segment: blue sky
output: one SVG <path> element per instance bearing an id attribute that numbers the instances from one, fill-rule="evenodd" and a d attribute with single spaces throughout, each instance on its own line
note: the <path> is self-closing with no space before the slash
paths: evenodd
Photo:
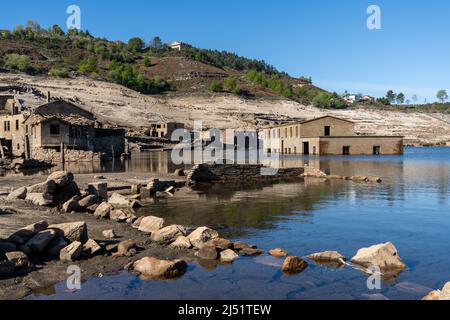
<path id="1" fill-rule="evenodd" d="M 163 1 L 141 0 L 115 1 L 59 0 L 19 1 L 2 1 L 2 12 L 9 12 L 0 16 L 0 28 L 11 28 L 28 20 L 36 20 L 45 28 L 55 23 L 65 26 L 67 18 L 66 8 L 73 3 L 81 7 L 83 29 L 88 29 L 92 34 L 114 40 L 126 40 L 133 36 L 139 36 L 149 40 L 157 34 L 166 42 L 177 40 L 186 41 L 198 47 L 231 51 L 252 58 L 263 59 L 294 76 L 311 76 L 315 84 L 329 90 L 338 92 L 349 91 L 381 96 L 389 89 L 403 92 L 409 97 L 414 94 L 418 95 L 420 100 L 434 100 L 437 89 L 450 89 L 450 43 L 448 39 L 450 28 L 450 2 L 446 0 L 419 1 L 415 0 L 232 0 L 223 1 L 199 0 L 167 0 Z M 367 7 L 374 4 L 381 8 L 382 30 L 370 30 L 366 27 Z"/>

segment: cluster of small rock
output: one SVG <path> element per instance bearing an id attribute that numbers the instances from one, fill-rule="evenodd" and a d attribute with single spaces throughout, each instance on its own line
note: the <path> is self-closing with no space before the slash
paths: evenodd
<path id="1" fill-rule="evenodd" d="M 7 198 L 8 201 L 21 200 L 27 200 L 38 206 L 47 206 L 58 205 L 65 202 L 74 197 L 82 195 L 77 185 L 74 181 L 74 177 L 72 173 L 63 171 L 58 171 L 50 175 L 45 182 L 44 182 L 27 187 L 22 187 L 10 193 Z"/>
<path id="2" fill-rule="evenodd" d="M 62 261 L 75 261 L 83 255 L 88 256 L 97 254 L 102 248 L 93 240 L 88 238 L 88 235 L 86 223 L 82 221 L 77 222 L 49 225 L 47 221 L 39 221 L 39 222 L 29 225 L 15 232 L 6 239 L 0 241 L 0 276 L 6 276 L 11 275 L 18 271 L 28 271 L 34 269 L 29 258 L 36 258 L 42 261 L 58 259 Z"/>

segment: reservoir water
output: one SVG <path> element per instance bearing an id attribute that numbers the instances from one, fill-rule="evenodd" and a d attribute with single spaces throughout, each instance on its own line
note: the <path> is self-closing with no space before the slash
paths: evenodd
<path id="1" fill-rule="evenodd" d="M 359 248 L 389 241 L 394 243 L 408 269 L 393 277 L 382 280 L 381 289 L 371 290 L 367 287 L 367 275 L 349 266 L 339 269 L 317 265 L 309 261 L 309 267 L 297 276 L 286 276 L 280 270 L 282 260 L 264 255 L 257 257 L 243 257 L 231 265 L 205 266 L 192 263 L 184 276 L 176 281 L 144 281 L 126 272 L 91 279 L 83 283 L 81 291 L 66 292 L 66 284 L 62 283 L 53 288 L 50 294 L 29 296 L 29 299 L 325 299 L 419 299 L 431 290 L 441 288 L 450 278 L 450 148 L 406 148 L 405 156 L 308 158 L 293 156 L 283 158 L 283 166 L 297 166 L 307 163 L 328 173 L 350 176 L 357 174 L 383 177 L 383 184 L 363 184 L 337 180 L 327 181 L 311 179 L 295 183 L 279 183 L 274 185 L 252 184 L 214 187 L 183 194 L 150 205 L 138 213 L 156 215 L 179 224 L 198 226 L 204 225 L 220 227 L 221 236 L 254 244 L 266 251 L 279 246 L 294 255 L 304 257 L 315 252 L 335 249 L 350 259 Z M 177 167 L 170 163 L 168 153 L 148 153 L 129 161 L 80 170 L 84 172 L 131 171 L 173 172 Z"/>

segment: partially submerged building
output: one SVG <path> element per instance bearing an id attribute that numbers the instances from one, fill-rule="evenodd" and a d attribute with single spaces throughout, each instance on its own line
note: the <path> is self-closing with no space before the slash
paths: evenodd
<path id="1" fill-rule="evenodd" d="M 355 123 L 351 121 L 331 116 L 324 116 L 324 117 L 268 128 L 263 130 L 262 137 L 264 144 L 264 150 L 268 153 L 293 154 L 316 155 L 389 155 L 403 154 L 403 136 L 361 136 L 356 134 L 355 127 Z"/>
<path id="2" fill-rule="evenodd" d="M 150 124 L 150 133 L 149 131 L 150 136 L 154 138 L 158 138 L 171 139 L 174 132 L 179 129 L 184 129 L 185 127 L 183 123 L 171 122 L 165 122 L 163 123 L 154 123 Z"/>
<path id="3" fill-rule="evenodd" d="M 24 130 L 22 124 L 24 120 L 24 115 L 22 111 L 22 107 L 20 101 L 13 95 L 0 95 L 0 156 L 19 157 L 23 155 L 24 151 L 24 145 L 25 141 Z"/>
<path id="4" fill-rule="evenodd" d="M 125 152 L 125 131 L 121 129 L 104 129 L 92 113 L 72 103 L 62 100 L 52 101 L 38 107 L 27 116 L 9 100 L 2 112 L 0 108 L 0 121 L 4 130 L 0 130 L 0 138 L 4 139 L 8 146 L 12 148 L 12 156 L 17 157 L 24 156 L 44 161 L 55 162 L 60 160 L 58 154 L 63 146 L 70 161 L 82 160 L 99 160 L 102 154 L 120 156 Z M 70 157 L 72 152 L 74 156 Z"/>

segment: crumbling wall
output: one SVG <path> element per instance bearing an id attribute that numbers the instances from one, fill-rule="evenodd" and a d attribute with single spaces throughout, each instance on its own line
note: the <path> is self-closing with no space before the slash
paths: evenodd
<path id="1" fill-rule="evenodd" d="M 188 174 L 187 178 L 189 184 L 201 182 L 228 181 L 239 181 L 263 179 L 268 180 L 273 180 L 287 178 L 300 177 L 304 172 L 304 168 L 285 168 L 274 170 L 272 175 L 264 175 L 262 172 L 264 165 L 250 165 L 228 164 L 198 164 Z"/>
<path id="2" fill-rule="evenodd" d="M 65 149 L 64 153 L 65 157 L 65 162 L 100 162 L 104 156 L 102 153 L 96 153 L 91 151 L 77 150 Z M 36 160 L 43 161 L 49 163 L 61 163 L 61 153 L 54 149 L 50 149 L 36 148 L 32 150 L 32 158 Z"/>

